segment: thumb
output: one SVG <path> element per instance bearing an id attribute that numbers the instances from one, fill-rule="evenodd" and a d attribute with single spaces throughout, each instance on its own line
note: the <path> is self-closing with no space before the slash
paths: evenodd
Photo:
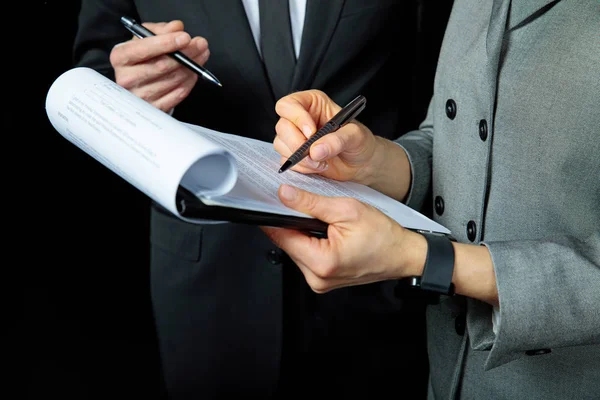
<path id="1" fill-rule="evenodd" d="M 279 189 L 278 194 L 283 204 L 292 209 L 309 215 L 329 224 L 339 221 L 343 215 L 340 215 L 339 199 L 320 195 L 313 193 L 288 185 L 282 184 Z"/>

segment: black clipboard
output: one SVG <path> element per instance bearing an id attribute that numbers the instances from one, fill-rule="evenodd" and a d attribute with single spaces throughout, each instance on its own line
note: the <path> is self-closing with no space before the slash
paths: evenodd
<path id="1" fill-rule="evenodd" d="M 309 233 L 319 237 L 327 237 L 328 224 L 315 218 L 307 218 L 250 210 L 221 206 L 207 205 L 191 192 L 182 186 L 179 185 L 176 197 L 176 206 L 177 210 L 182 217 L 192 219 L 223 221 L 261 226 L 265 226 L 294 229 Z M 452 236 L 442 232 L 426 231 L 418 229 L 406 228 L 415 232 L 446 236 L 455 241 Z"/>
<path id="2" fill-rule="evenodd" d="M 250 210 L 222 206 L 206 205 L 198 197 L 182 186 L 179 186 L 176 196 L 176 209 L 183 218 L 222 221 L 260 226 L 265 226 L 281 228 L 288 228 L 302 231 L 317 237 L 327 237 L 327 232 L 328 224 L 318 219 L 293 216 Z"/>

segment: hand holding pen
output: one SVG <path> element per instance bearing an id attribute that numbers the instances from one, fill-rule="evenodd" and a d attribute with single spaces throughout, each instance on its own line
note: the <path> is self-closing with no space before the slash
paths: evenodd
<path id="1" fill-rule="evenodd" d="M 144 23 L 145 27 L 155 34 L 142 40 L 135 37 L 131 40 L 119 44 L 111 50 L 110 60 L 115 72 L 115 79 L 117 83 L 165 112 L 170 111 L 186 98 L 199 79 L 199 75 L 170 55 L 178 50 L 200 66 L 207 62 L 209 55 L 208 44 L 205 38 L 199 37 L 192 38 L 184 30 L 182 21 L 172 21 L 168 23 Z"/>
<path id="2" fill-rule="evenodd" d="M 277 136 L 274 141 L 274 147 L 282 156 L 282 170 L 289 168 L 305 174 L 317 173 L 329 178 L 344 181 L 360 181 L 362 168 L 368 163 L 376 149 L 376 139 L 368 128 L 354 119 L 366 105 L 366 99 L 360 95 L 342 109 L 325 94 L 315 89 L 293 93 L 280 99 L 276 105 L 276 111 L 281 118 L 276 127 Z M 319 133 L 317 127 L 322 127 Z"/>
<path id="3" fill-rule="evenodd" d="M 310 146 L 309 155 L 290 168 L 298 172 L 306 174 L 318 174 L 328 178 L 340 181 L 350 181 L 366 185 L 399 201 L 403 201 L 410 188 L 411 180 L 411 169 L 409 159 L 403 148 L 392 141 L 373 134 L 368 127 L 355 119 L 351 119 L 344 125 L 322 136 Z M 346 120 L 345 115 L 352 114 L 352 110 L 360 109 L 360 96 L 357 103 L 351 102 L 343 109 L 323 92 L 318 90 L 308 90 L 293 93 L 282 98 L 276 103 L 276 111 L 280 118 L 276 126 L 276 137 L 273 143 L 275 150 L 281 154 L 281 163 L 285 163 L 294 152 L 302 147 L 317 129 L 332 121 Z M 350 113 L 339 113 L 342 109 Z"/>
<path id="4" fill-rule="evenodd" d="M 332 118 L 304 143 L 284 162 L 279 171 L 281 173 L 294 166 L 305 158 L 309 156 L 312 145 L 321 138 L 328 134 L 336 131 L 355 118 L 366 107 L 366 97 L 359 95 L 335 114 Z"/>

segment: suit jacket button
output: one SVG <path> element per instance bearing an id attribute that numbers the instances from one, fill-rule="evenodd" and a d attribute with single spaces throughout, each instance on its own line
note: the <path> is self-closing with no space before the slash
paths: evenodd
<path id="1" fill-rule="evenodd" d="M 448 99 L 446 103 L 446 105 L 445 109 L 447 117 L 451 120 L 455 118 L 457 110 L 456 102 L 452 99 Z"/>
<path id="2" fill-rule="evenodd" d="M 466 229 L 468 239 L 472 242 L 476 239 L 477 232 L 476 223 L 472 220 L 468 222 L 467 227 L 467 231 Z"/>
<path id="3" fill-rule="evenodd" d="M 527 354 L 525 355 L 532 356 L 541 355 L 551 353 L 551 349 L 545 348 L 547 349 L 539 349 L 529 350 L 525 352 Z"/>
<path id="4" fill-rule="evenodd" d="M 455 319 L 455 329 L 456 333 L 460 336 L 463 336 L 465 332 L 466 324 L 466 315 L 464 314 L 459 314 Z"/>
<path id="5" fill-rule="evenodd" d="M 435 199 L 434 204 L 436 213 L 441 216 L 443 214 L 445 207 L 443 198 L 440 196 L 436 196 Z"/>
<path id="6" fill-rule="evenodd" d="M 480 139 L 485 142 L 488 136 L 488 129 L 487 122 L 485 119 L 481 119 L 479 125 L 479 133 Z"/>
<path id="7" fill-rule="evenodd" d="M 267 252 L 267 259 L 270 263 L 274 265 L 278 265 L 282 263 L 282 258 L 280 252 L 274 249 L 272 249 Z"/>

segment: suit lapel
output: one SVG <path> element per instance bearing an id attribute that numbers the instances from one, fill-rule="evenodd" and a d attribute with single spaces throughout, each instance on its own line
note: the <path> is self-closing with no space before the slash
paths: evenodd
<path id="1" fill-rule="evenodd" d="M 268 113 L 272 115 L 274 108 L 274 100 L 262 60 L 259 55 L 243 5 L 240 0 L 209 0 L 201 2 L 205 8 L 205 12 L 212 27 L 212 32 L 219 32 L 219 40 L 222 50 L 227 56 L 231 65 L 234 65 L 251 90 L 258 96 L 257 101 L 263 104 Z"/>
<path id="2" fill-rule="evenodd" d="M 511 4 L 511 0 L 494 0 L 490 16 L 490 20 L 486 40 L 486 50 L 489 60 L 488 65 L 493 68 L 492 75 L 495 75 L 501 49 L 502 45 L 502 39 L 505 33 L 508 15 Z"/>
<path id="3" fill-rule="evenodd" d="M 317 70 L 329 45 L 331 38 L 339 20 L 340 14 L 345 0 L 307 0 L 307 5 L 300 51 L 292 84 L 291 91 L 309 88 L 313 81 Z"/>
<path id="4" fill-rule="evenodd" d="M 488 114 L 489 123 L 493 126 L 495 117 L 495 107 L 496 91 L 499 67 L 501 62 L 501 55 L 503 40 L 506 31 L 506 27 L 511 4 L 511 0 L 494 0 L 492 7 L 486 39 L 486 53 L 488 58 L 484 74 L 485 85 L 489 88 L 487 103 L 489 105 Z"/>

